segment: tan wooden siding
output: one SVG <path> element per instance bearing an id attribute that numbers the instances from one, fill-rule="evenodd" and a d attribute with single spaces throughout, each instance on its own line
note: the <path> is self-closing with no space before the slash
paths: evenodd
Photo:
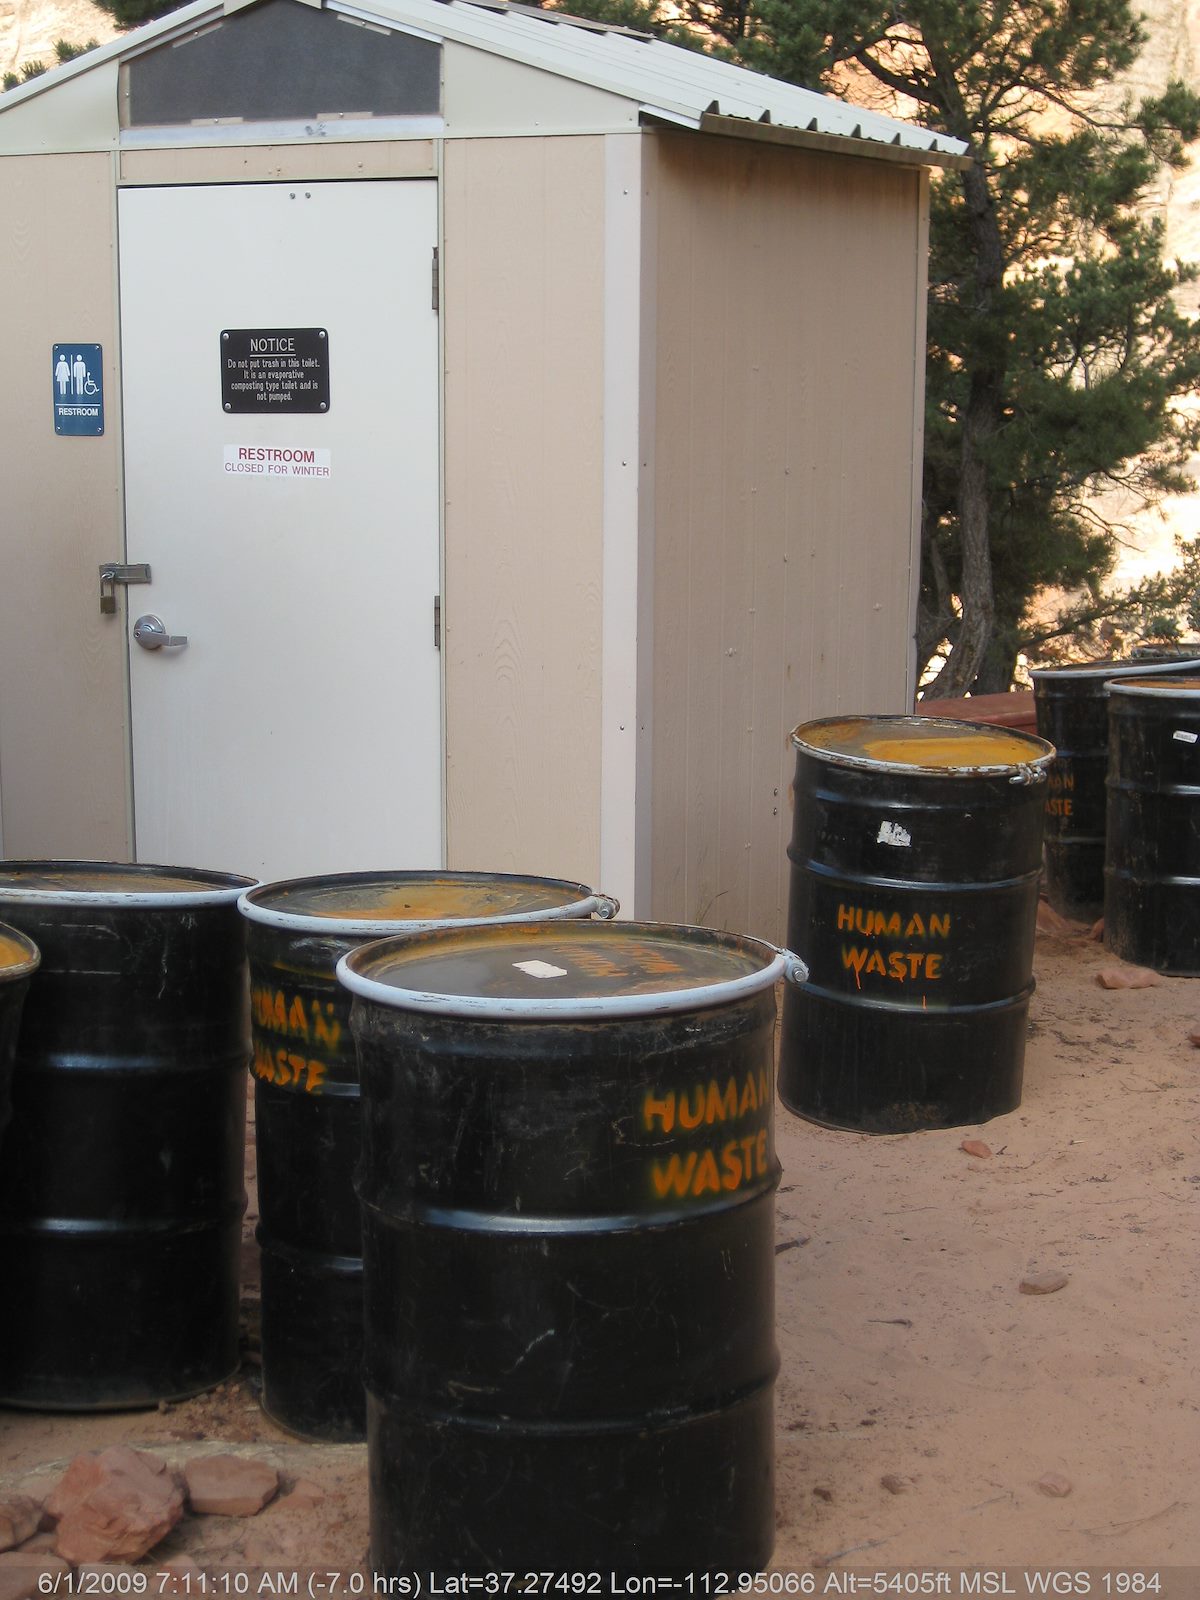
<path id="1" fill-rule="evenodd" d="M 5 377 L 0 392 L 4 508 L 0 523 L 0 556 L 6 580 L 0 586 L 0 785 L 4 851 L 11 856 L 128 856 L 127 731 L 123 619 L 98 614 L 98 565 L 124 559 L 120 493 L 120 404 L 116 364 L 113 207 L 110 155 L 11 158 L 0 163 L 0 302 L 7 307 Z M 97 438 L 57 437 L 53 431 L 51 345 L 74 339 L 103 345 L 105 433 Z"/>
<path id="2" fill-rule="evenodd" d="M 123 185 L 233 182 L 318 181 L 437 176 L 436 144 L 432 139 L 385 142 L 343 142 L 323 144 L 245 146 L 121 151 L 120 180 Z"/>
<path id="3" fill-rule="evenodd" d="M 724 140 L 662 134 L 647 155 L 646 228 L 654 230 L 657 291 L 655 446 L 652 915 L 782 937 L 785 932 L 792 755 L 787 735 L 801 720 L 837 712 L 903 711 L 911 707 L 911 615 L 915 457 L 919 444 L 920 343 L 916 323 L 924 282 L 921 174 L 839 157 L 760 150 Z"/>
<path id="4" fill-rule="evenodd" d="M 599 867 L 601 661 L 604 140 L 584 138 L 449 141 L 445 149 L 443 314 L 445 334 L 445 631 L 448 864 L 454 867 L 551 873 L 594 883 Z"/>

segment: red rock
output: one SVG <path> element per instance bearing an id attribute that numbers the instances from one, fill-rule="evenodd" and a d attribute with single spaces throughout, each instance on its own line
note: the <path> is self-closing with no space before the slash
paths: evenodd
<path id="1" fill-rule="evenodd" d="M 1091 941 L 1098 942 L 1103 942 L 1104 934 L 1104 919 L 1102 917 L 1092 924 L 1088 936 Z"/>
<path id="2" fill-rule="evenodd" d="M 1107 989 L 1137 989 L 1158 986 L 1162 981 L 1161 975 L 1147 968 L 1135 966 L 1122 966 L 1102 969 L 1097 976 L 1098 983 Z"/>
<path id="3" fill-rule="evenodd" d="M 20 1553 L 30 1555 L 41 1553 L 56 1554 L 56 1536 L 53 1530 L 42 1530 L 29 1539 L 25 1540 L 18 1548 Z"/>
<path id="4" fill-rule="evenodd" d="M 313 1480 L 297 1479 L 288 1493 L 280 1498 L 278 1504 L 280 1509 L 301 1510 L 311 1509 L 321 1503 L 326 1498 L 324 1489 Z"/>
<path id="5" fill-rule="evenodd" d="M 986 1142 L 976 1139 L 964 1139 L 960 1144 L 960 1149 L 965 1153 L 978 1158 L 986 1158 L 991 1157 L 993 1153 L 990 1147 Z"/>
<path id="6" fill-rule="evenodd" d="M 0 1552 L 0 1600 L 40 1600 L 42 1579 L 48 1579 L 52 1585 L 59 1585 L 61 1594 L 66 1595 L 66 1584 L 71 1574 L 70 1564 L 57 1556 L 41 1553 L 31 1555 L 16 1551 Z"/>
<path id="7" fill-rule="evenodd" d="M 1200 1026 L 1190 1031 L 1188 1035 L 1189 1042 L 1195 1046 L 1200 1047 Z"/>
<path id="8" fill-rule="evenodd" d="M 1072 1492 L 1072 1485 L 1069 1479 L 1059 1473 L 1051 1472 L 1038 1479 L 1037 1488 L 1043 1493 L 1054 1498 L 1064 1498 Z"/>
<path id="9" fill-rule="evenodd" d="M 279 1486 L 279 1475 L 276 1469 L 261 1461 L 228 1455 L 203 1457 L 188 1463 L 184 1470 L 190 1506 L 195 1513 L 234 1516 L 253 1516 L 275 1497 Z"/>
<path id="10" fill-rule="evenodd" d="M 1065 1287 L 1070 1282 L 1068 1273 L 1060 1270 L 1051 1270 L 1043 1272 L 1026 1274 L 1019 1283 L 1019 1292 L 1026 1295 L 1043 1295 L 1053 1293 Z"/>
<path id="11" fill-rule="evenodd" d="M 10 1495 L 0 1499 L 0 1552 L 8 1550 L 25 1542 L 38 1531 L 42 1514 L 42 1507 L 40 1503 L 25 1495 Z"/>
<path id="12" fill-rule="evenodd" d="M 47 1512 L 58 1518 L 56 1541 L 58 1552 L 70 1562 L 101 1562 L 113 1557 L 135 1560 L 152 1548 L 179 1522 L 183 1512 L 183 1489 L 173 1472 L 158 1457 L 123 1446 L 112 1446 L 98 1453 L 76 1456 L 46 1503 Z"/>
<path id="13" fill-rule="evenodd" d="M 911 1479 L 898 1474 L 889 1473 L 882 1476 L 880 1480 L 880 1485 L 891 1494 L 898 1495 L 908 1492 L 912 1486 Z"/>

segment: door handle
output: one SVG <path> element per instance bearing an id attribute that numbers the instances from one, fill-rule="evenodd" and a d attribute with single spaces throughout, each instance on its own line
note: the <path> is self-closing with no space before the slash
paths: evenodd
<path id="1" fill-rule="evenodd" d="M 145 614 L 136 620 L 133 627 L 133 636 L 136 643 L 144 649 L 153 651 L 166 647 L 170 648 L 186 646 L 188 636 L 169 636 L 161 618 L 151 614 Z"/>

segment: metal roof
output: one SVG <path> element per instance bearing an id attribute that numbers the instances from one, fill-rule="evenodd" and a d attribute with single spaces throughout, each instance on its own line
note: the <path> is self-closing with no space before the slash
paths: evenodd
<path id="1" fill-rule="evenodd" d="M 642 118 L 713 133 L 925 164 L 955 166 L 970 164 L 960 141 L 645 35 L 501 0 L 324 0 L 325 9 L 500 56 L 561 78 L 578 82 L 636 103 Z M 0 111 L 108 60 L 137 54 L 160 40 L 196 28 L 240 7 L 239 0 L 227 0 L 223 7 L 208 0 L 197 0 L 0 97 Z"/>
<path id="2" fill-rule="evenodd" d="M 522 5 L 483 5 L 471 0 L 370 0 L 357 14 L 389 18 L 637 101 L 644 115 L 700 129 L 706 115 L 845 139 L 855 139 L 935 155 L 962 155 L 964 143 L 652 37 L 584 22 L 556 13 Z"/>

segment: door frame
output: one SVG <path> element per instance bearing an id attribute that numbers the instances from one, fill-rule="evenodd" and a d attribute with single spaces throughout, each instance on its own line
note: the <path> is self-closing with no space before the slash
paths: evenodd
<path id="1" fill-rule="evenodd" d="M 446 447 L 445 310 L 440 263 L 444 260 L 444 193 L 441 140 L 364 145 L 350 144 L 313 149 L 230 147 L 219 151 L 163 149 L 122 152 L 120 172 L 112 194 L 112 233 L 114 256 L 113 306 L 116 383 L 110 408 L 114 425 L 123 562 L 140 559 L 131 542 L 127 477 L 128 442 L 125 426 L 124 329 L 122 325 L 120 282 L 121 244 L 119 197 L 124 190 L 221 189 L 265 185 L 397 182 L 433 183 L 436 263 L 431 263 L 431 289 L 436 297 L 436 553 L 438 622 L 437 649 L 437 772 L 438 855 L 441 866 L 448 865 L 448 727 L 446 552 Z M 149 592 L 120 587 L 116 618 L 124 633 L 119 652 L 123 691 L 125 819 L 128 859 L 139 860 L 132 674 L 132 623 L 135 613 L 151 608 Z M 380 169 L 364 176 L 363 150 L 376 158 L 367 164 Z M 185 171 L 198 166 L 203 176 Z"/>

